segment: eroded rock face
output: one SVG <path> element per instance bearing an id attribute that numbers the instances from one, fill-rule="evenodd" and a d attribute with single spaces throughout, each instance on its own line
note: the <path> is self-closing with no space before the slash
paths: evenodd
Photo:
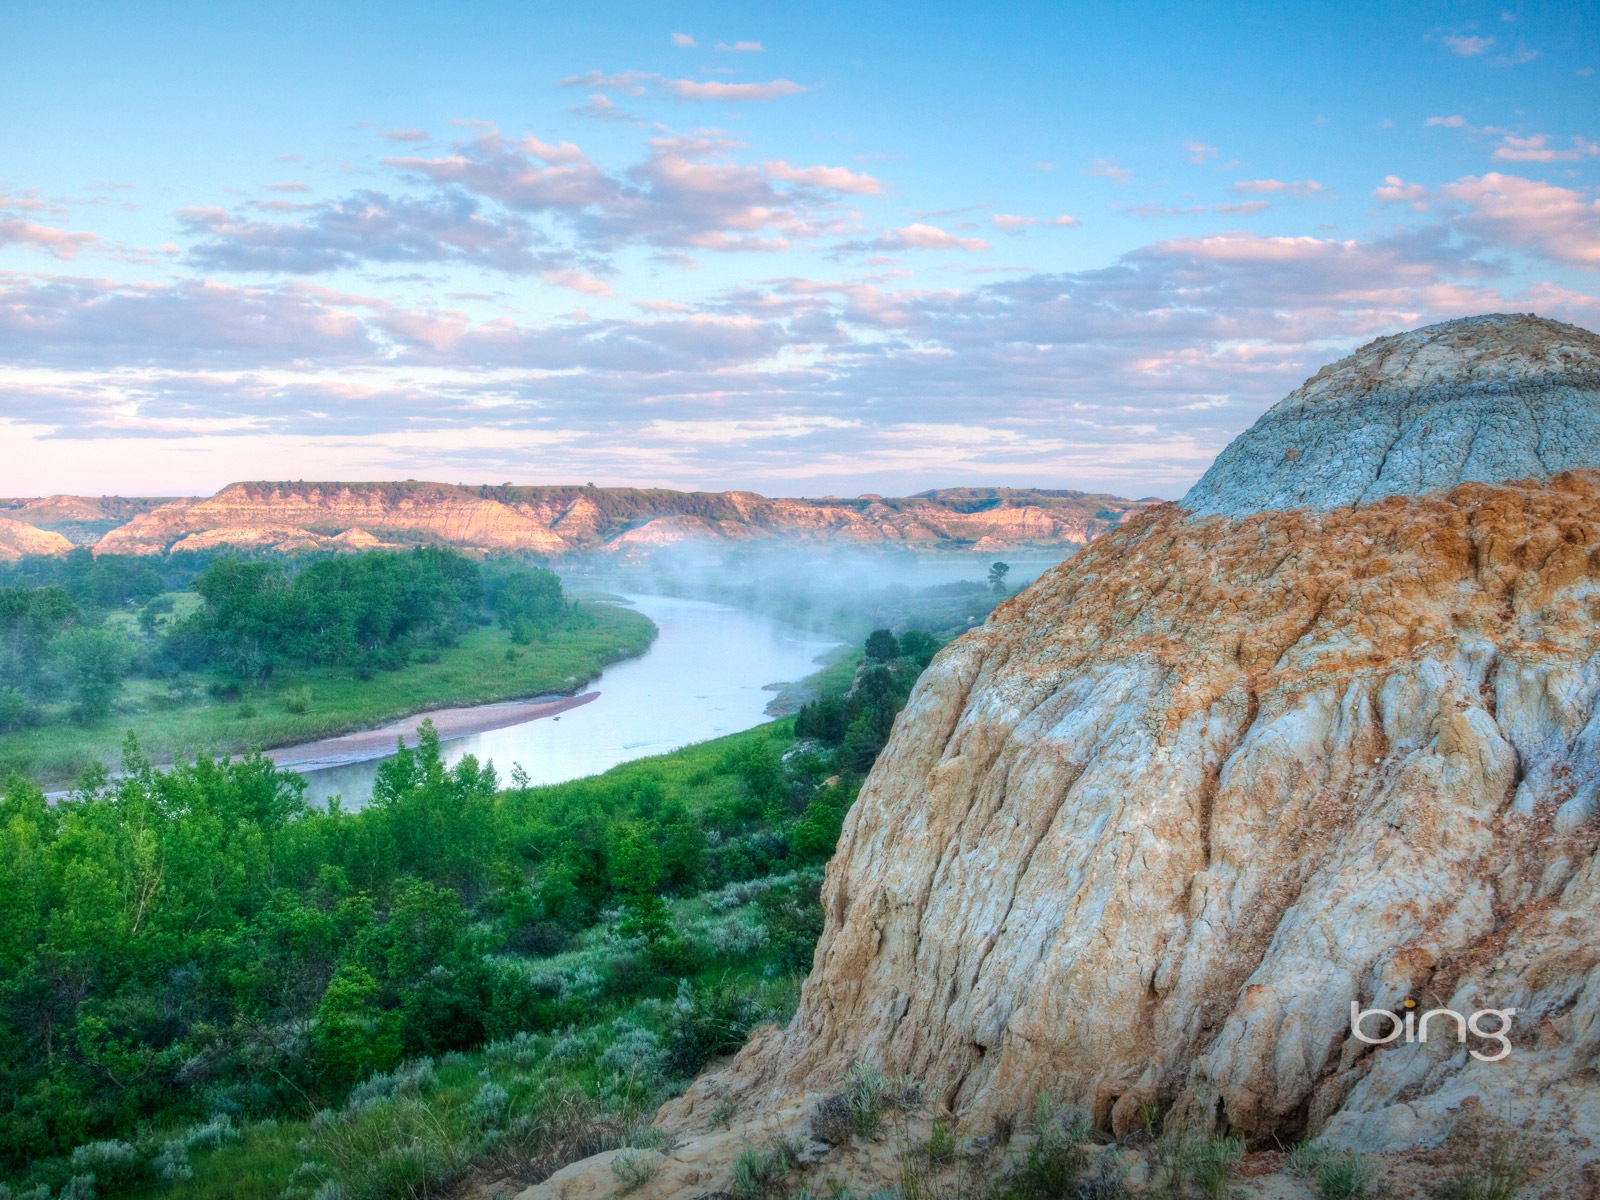
<path id="1" fill-rule="evenodd" d="M 1002 549 L 1020 546 L 1077 547 L 1154 503 L 1077 492 L 1018 489 L 955 489 L 899 499 L 820 500 L 771 499 L 749 492 L 689 493 L 651 489 L 556 487 L 469 487 L 407 481 L 387 484 L 295 483 L 235 483 L 209 499 L 173 501 L 143 510 L 99 540 L 98 551 L 136 554 L 241 545 L 285 552 L 340 548 L 365 538 L 406 542 L 422 537 L 473 550 L 528 552 L 551 556 L 575 552 L 643 553 L 685 543 L 775 541 Z"/>
<path id="2" fill-rule="evenodd" d="M 823 892 L 827 923 L 793 1023 L 757 1039 L 718 1081 L 758 1112 L 831 1089 L 856 1060 L 920 1080 L 934 1099 L 968 1119 L 1021 1111 L 1042 1090 L 1081 1105 L 1106 1132 L 1128 1133 L 1151 1102 L 1189 1130 L 1237 1133 L 1262 1144 L 1314 1134 L 1384 1152 L 1437 1144 L 1471 1102 L 1560 1136 L 1564 1153 L 1591 1158 L 1600 1144 L 1600 539 L 1600 471 L 1553 472 L 1556 461 L 1600 467 L 1600 434 L 1569 394 L 1571 373 L 1524 389 L 1516 362 L 1567 363 L 1588 333 L 1494 317 L 1387 340 L 1320 375 L 1230 448 L 1196 491 L 1293 508 L 1207 516 L 1166 505 L 1093 542 L 942 653 L 922 678 L 849 817 Z M 1388 423 L 1397 380 L 1423 379 L 1435 428 L 1460 425 L 1445 396 L 1479 409 L 1491 376 L 1526 409 L 1531 426 L 1485 427 L 1450 471 L 1518 472 L 1536 452 L 1541 479 L 1431 487 L 1432 469 L 1371 467 L 1360 414 Z M 1499 1044 L 1452 1034 L 1374 1048 L 1351 1036 L 1350 1003 L 1400 1012 L 1409 998 L 1423 1010 L 1516 1009 L 1509 1057 L 1482 1062 Z M 1322 468 L 1256 473 L 1284 441 L 1328 455 Z M 666 1125 L 692 1129 L 710 1084 L 663 1110 Z M 1376 378 L 1364 406 L 1327 381 Z M 1326 416 L 1344 421 L 1346 470 Z M 1355 497 L 1317 487 L 1365 479 Z M 1349 506 L 1375 487 L 1400 494 Z"/>
<path id="3" fill-rule="evenodd" d="M 1493 314 L 1449 322 L 1381 339 L 1323 370 L 1263 415 L 1248 433 L 1231 443 L 1181 503 L 1192 512 L 1235 516 L 1272 509 L 1328 508 L 1447 489 L 1458 483 L 1546 478 L 1559 471 L 1596 465 L 1595 450 L 1600 444 L 1600 336 L 1577 327 L 1529 315 Z"/>
<path id="4" fill-rule="evenodd" d="M 1600 668 L 1600 475 L 1582 472 L 1538 488 L 1467 485 L 1440 497 L 1389 500 L 1363 509 L 1195 522 L 1171 506 L 1093 544 L 946 651 L 925 674 L 849 819 L 823 894 L 828 923 L 794 1023 L 752 1049 L 724 1080 L 751 1101 L 828 1089 L 856 1059 L 912 1076 L 959 1114 L 1016 1111 L 1041 1089 L 1064 1094 L 1117 1134 L 1138 1127 L 1141 1103 L 1168 1105 L 1190 1124 L 1265 1139 L 1325 1131 L 1385 1150 L 1444 1135 L 1452 1108 L 1471 1095 L 1495 1095 L 1562 1128 L 1600 1123 L 1600 1088 L 1592 1071 L 1600 1044 L 1600 869 L 1596 865 Z M 1349 1036 L 1349 1003 L 1397 1009 L 1408 996 L 1431 1008 L 1518 1008 L 1514 1055 L 1504 1063 L 1477 1062 L 1453 1042 L 1371 1049 Z"/>
<path id="5" fill-rule="evenodd" d="M 72 543 L 61 534 L 8 518 L 0 517 L 0 561 L 13 560 L 28 555 L 66 553 L 72 549 Z"/>

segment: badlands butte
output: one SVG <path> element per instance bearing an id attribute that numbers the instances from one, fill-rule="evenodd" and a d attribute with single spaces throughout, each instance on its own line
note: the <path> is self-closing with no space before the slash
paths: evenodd
<path id="1" fill-rule="evenodd" d="M 1375 1156 L 1375 1196 L 1434 1196 L 1462 1160 L 1501 1144 L 1493 1130 L 1512 1130 L 1535 1175 L 1523 1195 L 1600 1196 L 1600 638 L 1600 336 L 1538 317 L 1493 315 L 1384 338 L 1320 372 L 1235 441 L 1183 501 L 1150 509 L 1095 540 L 943 651 L 923 675 L 848 817 L 823 890 L 826 925 L 792 1022 L 758 1031 L 736 1059 L 661 1109 L 656 1123 L 675 1138 L 636 1197 L 701 1196 L 731 1189 L 739 1148 L 779 1136 L 814 1139 L 812 1115 L 857 1063 L 919 1084 L 925 1109 L 909 1119 L 913 1144 L 940 1113 L 967 1137 L 1027 1123 L 1040 1092 L 1081 1110 L 1136 1193 L 1155 1186 L 1142 1130 L 1154 1112 L 1168 1134 L 1239 1136 L 1251 1147 L 1244 1194 L 1311 1197 L 1276 1152 L 1310 1138 Z M 934 1170 L 901 1143 L 814 1140 L 801 1155 L 815 1192 L 830 1175 L 864 1192 Z M 1508 1051 L 1436 1020 L 1428 1040 L 1371 1045 L 1351 1035 L 1351 1001 L 1363 1009 L 1513 1010 Z M 574 1164 L 521 1195 L 523 1200 L 609 1196 L 618 1183 L 604 1156 Z"/>
<path id="2" fill-rule="evenodd" d="M 0 558 L 69 551 L 75 544 L 92 546 L 97 553 L 150 554 L 232 548 L 285 552 L 359 550 L 434 541 L 475 552 L 560 556 L 575 553 L 636 553 L 684 543 L 789 542 L 989 551 L 1019 547 L 1076 548 L 1157 502 L 1070 491 L 992 488 L 942 489 L 907 498 L 775 499 L 740 491 L 716 493 L 582 486 L 464 486 L 409 481 L 392 483 L 261 482 L 233 484 L 210 498 L 137 499 L 64 496 L 0 500 Z"/>

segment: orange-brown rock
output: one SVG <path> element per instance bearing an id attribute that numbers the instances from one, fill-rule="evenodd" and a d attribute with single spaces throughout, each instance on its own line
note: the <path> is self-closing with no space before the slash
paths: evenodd
<path id="1" fill-rule="evenodd" d="M 1153 503 L 1085 493 L 1002 489 L 956 489 L 901 499 L 816 500 L 770 499 L 750 492 L 688 493 L 654 489 L 563 487 L 468 487 L 409 482 L 397 484 L 236 483 L 209 499 L 172 501 L 141 513 L 104 535 L 96 549 L 109 553 L 155 553 L 232 545 L 285 551 L 341 548 L 353 530 L 382 542 L 436 541 L 482 552 L 515 552 L 553 556 L 576 551 L 644 553 L 685 543 L 776 540 L 1001 550 L 1021 546 L 1074 548 Z"/>
<path id="2" fill-rule="evenodd" d="M 30 524 L 0 516 L 0 561 L 14 560 L 25 555 L 50 555 L 64 553 L 72 549 L 72 543 L 62 534 L 37 528 Z"/>
<path id="3" fill-rule="evenodd" d="M 186 541 L 185 549 L 224 544 L 272 546 L 288 550 L 308 548 L 307 538 L 334 537 L 357 528 L 374 537 L 432 540 L 489 551 L 555 554 L 565 549 L 566 543 L 545 525 L 509 507 L 463 489 L 436 484 L 406 482 L 393 484 L 236 484 L 205 500 L 176 502 L 143 514 L 107 534 L 96 548 L 103 553 L 159 553 Z"/>

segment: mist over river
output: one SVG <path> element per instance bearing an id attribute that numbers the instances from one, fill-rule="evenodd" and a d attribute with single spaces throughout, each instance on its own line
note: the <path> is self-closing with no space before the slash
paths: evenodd
<path id="1" fill-rule="evenodd" d="M 560 782 L 602 772 L 620 763 L 751 728 L 770 719 L 765 709 L 774 697 L 774 685 L 800 680 L 818 669 L 818 658 L 838 642 L 824 635 L 791 627 L 768 617 L 706 601 L 651 595 L 626 595 L 625 600 L 657 624 L 659 635 L 645 655 L 611 665 L 584 690 L 600 693 L 596 700 L 552 716 L 444 742 L 445 759 L 452 764 L 468 753 L 493 762 L 503 784 L 509 781 L 512 766 L 519 763 L 534 785 Z M 315 769 L 296 767 L 307 780 L 307 798 L 318 803 L 338 794 L 348 809 L 367 803 L 380 758 Z"/>

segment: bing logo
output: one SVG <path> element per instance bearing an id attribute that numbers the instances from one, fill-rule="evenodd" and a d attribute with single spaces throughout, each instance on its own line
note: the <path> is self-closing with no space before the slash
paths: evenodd
<path id="1" fill-rule="evenodd" d="M 1350 1003 L 1350 1027 L 1353 1036 L 1367 1045 L 1384 1045 L 1402 1038 L 1406 1044 L 1428 1042 L 1430 1021 L 1443 1018 L 1447 1029 L 1453 1025 L 1456 1041 L 1465 1045 L 1469 1033 L 1486 1043 L 1498 1043 L 1497 1052 L 1487 1054 L 1474 1047 L 1468 1052 L 1482 1062 L 1496 1062 L 1506 1057 L 1511 1049 L 1509 1034 L 1516 1008 L 1478 1010 L 1467 1016 L 1447 1008 L 1436 1008 L 1418 1016 L 1416 1000 L 1406 999 L 1401 1013 L 1377 1009 L 1361 1010 L 1357 1000 Z M 1388 1031 L 1381 1036 L 1372 1036 L 1362 1029 L 1369 1018 L 1388 1023 Z M 1492 1031 L 1483 1027 L 1483 1022 L 1488 1018 L 1496 1019 L 1498 1027 Z"/>

